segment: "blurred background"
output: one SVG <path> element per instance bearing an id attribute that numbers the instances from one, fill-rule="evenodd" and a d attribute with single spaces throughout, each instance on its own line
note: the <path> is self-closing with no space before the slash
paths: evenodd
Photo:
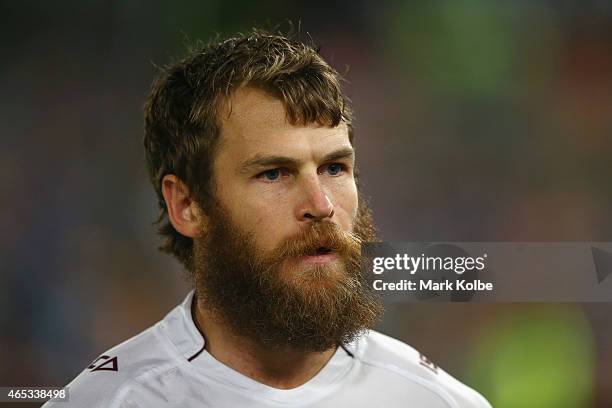
<path id="1" fill-rule="evenodd" d="M 184 53 L 186 42 L 280 23 L 282 28 L 290 18 L 322 46 L 321 52 L 348 80 L 347 89 L 356 109 L 358 165 L 383 239 L 411 241 L 611 241 L 612 233 L 612 3 L 608 1 L 493 1 L 477 0 L 381 1 L 182 1 L 59 1 L 55 2 L 0 1 L 0 385 L 64 385 L 106 349 L 152 325 L 183 298 L 188 289 L 178 264 L 155 250 L 159 242 L 151 224 L 156 215 L 156 202 L 145 172 L 142 147 L 142 105 L 158 66 Z M 450 373 L 480 391 L 496 407 L 612 407 L 612 304 L 587 304 L 415 304 L 390 306 L 378 329 L 408 342 Z"/>

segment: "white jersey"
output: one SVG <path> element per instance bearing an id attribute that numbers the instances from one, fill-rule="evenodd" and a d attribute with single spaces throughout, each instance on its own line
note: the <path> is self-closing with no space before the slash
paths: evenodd
<path id="1" fill-rule="evenodd" d="M 319 407 L 323 408 L 364 407 L 490 408 L 489 404 L 480 394 L 453 378 L 408 345 L 372 330 L 347 346 L 338 348 L 327 364 L 311 379 L 301 386 L 287 390 L 274 388 L 260 383 L 222 364 L 204 349 L 204 340 L 193 321 L 191 310 L 193 290 L 181 304 L 171 311 L 163 320 L 136 336 L 105 352 L 68 385 L 69 402 L 45 403 L 44 408 L 84 407 L 132 408 L 179 407 L 183 408 L 222 407 Z"/>

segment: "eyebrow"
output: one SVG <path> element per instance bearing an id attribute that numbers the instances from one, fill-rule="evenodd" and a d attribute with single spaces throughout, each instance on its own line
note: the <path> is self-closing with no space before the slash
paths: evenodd
<path id="1" fill-rule="evenodd" d="M 276 155 L 261 155 L 257 154 L 252 158 L 245 160 L 240 167 L 239 172 L 244 173 L 248 172 L 253 168 L 257 167 L 274 166 L 294 167 L 298 167 L 301 161 L 291 157 Z M 322 162 L 327 162 L 355 157 L 354 156 L 354 149 L 350 147 L 344 147 L 328 154 L 323 157 Z"/>

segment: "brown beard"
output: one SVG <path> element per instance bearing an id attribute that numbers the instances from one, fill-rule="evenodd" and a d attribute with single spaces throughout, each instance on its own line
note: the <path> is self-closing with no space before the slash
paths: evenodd
<path id="1" fill-rule="evenodd" d="M 316 222 L 296 236 L 284 241 L 279 247 L 268 253 L 259 250 L 252 236 L 234 224 L 228 213 L 217 203 L 214 214 L 209 214 L 209 229 L 204 235 L 194 240 L 194 263 L 196 292 L 199 305 L 207 310 L 234 335 L 245 338 L 267 348 L 303 351 L 322 351 L 351 342 L 360 334 L 374 325 L 382 313 L 382 306 L 378 297 L 374 295 L 362 274 L 361 242 L 375 240 L 375 230 L 367 204 L 361 200 L 353 233 L 343 232 L 337 224 L 330 222 Z M 332 249 L 337 259 L 324 265 L 313 264 L 296 268 L 297 257 L 313 254 L 322 246 Z"/>

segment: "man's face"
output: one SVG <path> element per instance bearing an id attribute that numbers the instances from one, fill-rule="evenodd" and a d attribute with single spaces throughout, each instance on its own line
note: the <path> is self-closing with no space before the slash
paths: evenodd
<path id="1" fill-rule="evenodd" d="M 222 117 L 220 142 L 213 166 L 215 206 L 209 211 L 207 224 L 202 237 L 195 240 L 195 264 L 198 289 L 205 306 L 212 310 L 235 332 L 257 338 L 268 345 L 293 347 L 305 350 L 323 350 L 346 340 L 371 325 L 380 312 L 379 306 L 368 294 L 360 273 L 360 241 L 374 238 L 366 234 L 372 229 L 365 207 L 359 208 L 358 194 L 354 177 L 354 154 L 345 124 L 333 128 L 321 126 L 294 126 L 287 122 L 283 105 L 279 100 L 255 89 L 243 89 L 236 92 L 231 99 L 231 113 Z"/>
<path id="2" fill-rule="evenodd" d="M 318 219 L 335 223 L 344 231 L 351 231 L 358 207 L 358 196 L 353 174 L 354 156 L 346 125 L 330 128 L 313 125 L 308 127 L 290 125 L 285 119 L 285 109 L 280 101 L 258 90 L 247 88 L 238 91 L 231 100 L 231 115 L 222 122 L 221 143 L 214 165 L 215 182 L 217 186 L 216 197 L 228 211 L 235 223 L 245 230 L 251 232 L 261 251 L 271 251 L 286 239 L 294 236 Z M 313 262 L 333 262 L 333 257 L 301 260 L 292 267 L 299 269 Z"/>

